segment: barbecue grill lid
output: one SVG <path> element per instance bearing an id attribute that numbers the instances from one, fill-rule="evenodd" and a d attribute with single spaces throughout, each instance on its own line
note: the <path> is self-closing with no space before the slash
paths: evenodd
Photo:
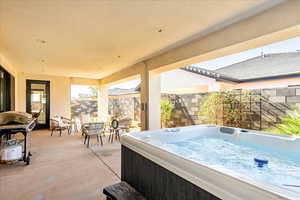
<path id="1" fill-rule="evenodd" d="M 10 112 L 6 112 L 0 113 L 0 125 L 17 124 L 28 124 L 32 119 L 32 115 L 24 112 L 12 111 L 8 111 Z"/>

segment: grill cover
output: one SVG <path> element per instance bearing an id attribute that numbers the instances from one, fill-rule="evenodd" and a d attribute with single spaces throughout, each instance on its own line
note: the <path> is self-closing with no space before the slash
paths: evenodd
<path id="1" fill-rule="evenodd" d="M 0 113 L 0 125 L 15 124 L 28 124 L 32 119 L 32 115 L 24 112 L 12 111 L 8 111 L 10 112 L 6 112 Z"/>

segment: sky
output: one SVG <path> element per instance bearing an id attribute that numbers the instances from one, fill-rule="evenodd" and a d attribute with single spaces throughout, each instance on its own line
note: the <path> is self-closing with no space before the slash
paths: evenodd
<path id="1" fill-rule="evenodd" d="M 298 50 L 300 50 L 300 37 L 296 37 L 298 38 L 295 38 L 279 42 L 264 46 L 257 48 L 226 56 L 195 64 L 192 65 L 195 66 L 207 69 L 213 70 L 233 64 L 258 56 L 262 54 L 262 52 L 265 54 L 273 53 L 290 52 L 294 52 Z M 133 80 L 118 84 L 109 87 L 109 89 L 116 88 L 120 88 L 127 89 L 135 87 L 139 84 L 140 80 L 138 79 L 134 79 L 136 80 Z M 87 86 L 72 86 L 72 91 L 71 89 L 72 97 L 77 96 L 79 92 L 82 93 L 88 92 Z"/>
<path id="2" fill-rule="evenodd" d="M 295 38 L 279 42 L 253 49 L 249 50 L 223 57 L 195 64 L 192 66 L 197 66 L 203 68 L 213 70 L 233 64 L 258 56 L 262 54 L 262 52 L 265 54 L 271 53 L 288 52 L 300 50 L 300 37 L 296 37 L 298 38 Z"/>
<path id="3" fill-rule="evenodd" d="M 72 85 L 71 88 L 71 98 L 77 98 L 80 93 L 88 94 L 89 92 L 89 86 L 81 85 Z"/>

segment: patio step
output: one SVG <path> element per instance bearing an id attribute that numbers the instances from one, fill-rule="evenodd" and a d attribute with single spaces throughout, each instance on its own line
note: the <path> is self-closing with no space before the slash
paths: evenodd
<path id="1" fill-rule="evenodd" d="M 144 197 L 137 191 L 127 183 L 123 181 L 122 182 L 112 185 L 108 186 L 103 189 L 103 193 L 107 196 L 107 200 L 146 200 L 146 198 Z"/>

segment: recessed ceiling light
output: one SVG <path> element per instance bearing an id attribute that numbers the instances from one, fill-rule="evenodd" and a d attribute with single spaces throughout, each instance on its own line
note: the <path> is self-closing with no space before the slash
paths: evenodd
<path id="1" fill-rule="evenodd" d="M 36 41 L 43 44 L 47 42 L 46 41 L 41 39 L 37 39 Z"/>

